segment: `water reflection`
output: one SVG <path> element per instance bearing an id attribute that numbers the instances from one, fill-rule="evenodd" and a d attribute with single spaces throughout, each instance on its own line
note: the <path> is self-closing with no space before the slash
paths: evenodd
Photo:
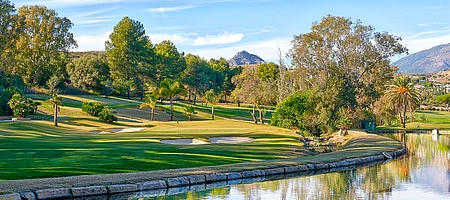
<path id="1" fill-rule="evenodd" d="M 356 169 L 349 169 L 337 172 L 323 171 L 318 174 L 312 175 L 313 172 L 298 174 L 293 174 L 238 180 L 227 182 L 219 182 L 212 185 L 203 185 L 180 188 L 172 188 L 167 191 L 161 191 L 157 194 L 138 195 L 124 196 L 111 196 L 107 199 L 236 199 L 353 199 L 450 199 L 450 137 L 442 135 L 436 138 L 429 135 L 405 134 L 393 134 L 387 136 L 400 141 L 406 145 L 409 151 L 409 156 L 394 160 L 385 164 L 379 164 Z"/>

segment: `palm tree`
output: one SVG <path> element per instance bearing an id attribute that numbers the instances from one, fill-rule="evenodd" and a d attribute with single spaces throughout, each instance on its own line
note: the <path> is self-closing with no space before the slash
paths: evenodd
<path id="1" fill-rule="evenodd" d="M 195 110 L 195 106 L 191 105 L 186 105 L 185 109 L 184 107 L 185 115 L 188 115 L 189 117 L 189 121 L 191 121 L 191 116 L 192 114 L 196 114 L 197 112 Z"/>
<path id="2" fill-rule="evenodd" d="M 146 95 L 144 98 L 145 103 L 143 103 L 140 105 L 140 109 L 146 108 L 149 107 L 152 109 L 151 120 L 152 122 L 154 118 L 154 110 L 156 107 L 156 103 L 159 96 L 157 93 L 152 93 L 154 94 Z"/>
<path id="3" fill-rule="evenodd" d="M 56 94 L 53 94 L 52 98 L 48 100 L 47 101 L 47 102 L 51 102 L 53 104 L 54 116 L 54 126 L 57 126 L 57 115 L 60 109 L 59 106 L 60 103 L 62 107 L 63 105 L 62 97 Z"/>
<path id="4" fill-rule="evenodd" d="M 213 89 L 209 90 L 211 91 L 206 92 L 205 97 L 206 97 L 206 101 L 211 104 L 212 108 L 212 120 L 214 120 L 214 106 L 217 102 L 217 96 L 215 94 Z"/>
<path id="5" fill-rule="evenodd" d="M 170 99 L 170 109 L 171 121 L 173 121 L 173 97 L 179 94 L 185 94 L 186 92 L 182 87 L 179 81 L 171 81 L 170 79 L 166 78 L 160 84 L 159 94 L 166 97 Z"/>
<path id="6" fill-rule="evenodd" d="M 398 112 L 400 112 L 400 116 L 403 128 L 406 128 L 406 111 L 408 110 L 413 111 L 420 100 L 420 94 L 417 89 L 413 87 L 413 83 L 411 83 L 410 78 L 405 76 L 397 77 L 393 79 L 389 85 L 386 85 L 385 96 L 389 103 L 391 103 Z"/>

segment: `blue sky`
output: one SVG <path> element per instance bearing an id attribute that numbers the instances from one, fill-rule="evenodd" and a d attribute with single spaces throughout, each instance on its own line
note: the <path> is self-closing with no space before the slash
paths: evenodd
<path id="1" fill-rule="evenodd" d="M 171 40 L 177 47 L 179 51 L 196 54 L 207 59 L 223 57 L 229 59 L 238 52 L 244 50 L 257 55 L 267 61 L 274 61 L 278 60 L 277 51 L 278 46 L 285 54 L 290 48 L 290 43 L 294 35 L 309 32 L 313 21 L 319 21 L 328 14 L 349 17 L 353 20 L 360 19 L 364 25 L 373 25 L 377 31 L 385 31 L 403 38 L 403 43 L 413 53 L 441 44 L 450 43 L 450 0 L 398 1 L 379 0 L 375 1 L 355 0 L 342 1 L 330 0 L 318 0 L 314 1 L 296 0 L 149 0 L 11 0 L 17 8 L 23 5 L 44 5 L 51 9 L 55 9 L 60 17 L 67 17 L 75 24 L 71 30 L 74 34 L 79 46 L 75 51 L 104 50 L 104 44 L 116 24 L 125 16 L 140 21 L 144 26 L 146 31 L 153 43 L 158 43 L 163 40 Z"/>

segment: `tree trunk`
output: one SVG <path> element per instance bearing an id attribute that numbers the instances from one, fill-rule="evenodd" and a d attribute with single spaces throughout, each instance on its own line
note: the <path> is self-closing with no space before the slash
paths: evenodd
<path id="1" fill-rule="evenodd" d="M 257 124 L 257 120 L 255 114 L 255 103 L 253 103 L 253 109 L 252 116 L 255 124 Z"/>
<path id="2" fill-rule="evenodd" d="M 256 106 L 259 112 L 260 123 L 263 124 L 264 124 L 263 118 L 262 115 L 262 111 L 259 105 L 257 104 Z"/>
<path id="3" fill-rule="evenodd" d="M 228 104 L 227 99 L 227 97 L 226 99 L 227 95 L 228 94 L 224 93 L 224 99 L 226 104 Z"/>
<path id="4" fill-rule="evenodd" d="M 191 91 L 189 91 L 188 94 L 188 102 L 190 105 L 191 101 Z"/>
<path id="5" fill-rule="evenodd" d="M 128 86 L 128 90 L 127 94 L 128 92 L 127 98 L 130 99 L 130 89 L 131 91 L 130 86 Z"/>
<path id="6" fill-rule="evenodd" d="M 401 128 L 406 128 L 406 108 L 405 106 L 403 113 L 403 127 Z"/>
<path id="7" fill-rule="evenodd" d="M 240 107 L 240 101 L 239 100 L 237 101 L 238 107 Z"/>
<path id="8" fill-rule="evenodd" d="M 154 119 L 154 109 L 152 108 L 152 109 L 151 121 L 155 120 Z"/>
<path id="9" fill-rule="evenodd" d="M 142 84 L 141 91 L 141 100 L 143 100 L 145 92 L 144 89 L 144 84 Z"/>
<path id="10" fill-rule="evenodd" d="M 214 120 L 214 108 L 213 104 L 211 104 L 212 108 L 212 120 Z"/>
<path id="11" fill-rule="evenodd" d="M 56 106 L 58 105 L 54 106 L 54 126 L 57 126 L 57 109 L 59 108 Z"/>
<path id="12" fill-rule="evenodd" d="M 189 121 L 191 121 L 191 114 L 189 114 Z"/>
<path id="13" fill-rule="evenodd" d="M 194 104 L 192 105 L 196 105 L 196 92 L 194 92 Z"/>
<path id="14" fill-rule="evenodd" d="M 169 121 L 173 121 L 173 108 L 172 95 L 170 98 L 170 110 L 171 120 Z"/>

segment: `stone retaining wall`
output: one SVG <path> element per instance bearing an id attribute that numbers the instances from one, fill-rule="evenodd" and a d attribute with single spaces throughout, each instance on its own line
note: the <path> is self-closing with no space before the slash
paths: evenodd
<path id="1" fill-rule="evenodd" d="M 0 200 L 29 200 L 44 199 L 67 198 L 72 198 L 97 195 L 112 195 L 114 196 L 127 195 L 127 192 L 132 192 L 133 197 L 148 197 L 163 194 L 175 194 L 184 193 L 193 190 L 197 191 L 221 187 L 232 184 L 249 183 L 261 181 L 273 178 L 284 177 L 290 174 L 309 171 L 319 173 L 326 173 L 336 171 L 341 168 L 367 164 L 386 159 L 383 155 L 375 155 L 362 158 L 347 159 L 339 162 L 308 164 L 304 165 L 280 167 L 269 169 L 264 169 L 240 172 L 217 173 L 213 173 L 201 175 L 194 175 L 170 178 L 163 180 L 157 180 L 139 183 L 101 186 L 97 186 L 65 188 L 52 188 L 37 190 L 30 192 L 24 192 L 0 195 Z M 392 153 L 393 158 L 397 158 L 408 152 L 404 146 L 403 148 Z"/>

